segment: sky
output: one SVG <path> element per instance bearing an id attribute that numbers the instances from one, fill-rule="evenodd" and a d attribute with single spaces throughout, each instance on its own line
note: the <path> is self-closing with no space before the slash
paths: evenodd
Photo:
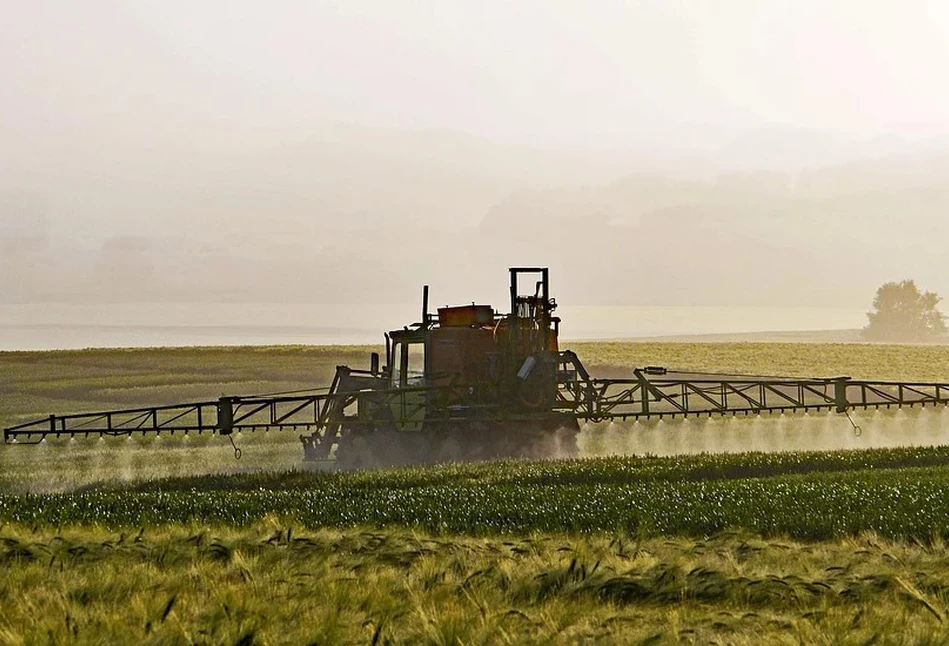
<path id="1" fill-rule="evenodd" d="M 246 136 L 285 135 L 310 122 L 341 120 L 410 128 L 448 128 L 506 141 L 577 146 L 624 147 L 664 141 L 685 146 L 714 142 L 717 134 L 742 128 L 777 125 L 869 137 L 891 133 L 914 137 L 949 131 L 949 91 L 940 80 L 949 49 L 949 7 L 939 1 L 911 0 L 899 2 L 601 1 L 595 3 L 546 0 L 459 2 L 405 2 L 350 0 L 344 2 L 117 0 L 6 2 L 0 32 L 1 133 L 7 141 L 48 149 L 83 134 L 120 133 L 144 146 L 164 138 L 191 138 L 202 128 L 213 131 L 237 125 Z"/>
<path id="2" fill-rule="evenodd" d="M 850 307 L 869 301 L 878 280 L 924 277 L 949 294 L 942 242 L 949 164 L 916 155 L 910 164 L 900 158 L 922 142 L 949 155 L 949 86 L 942 80 L 949 55 L 949 5 L 933 0 L 869 1 L 499 1 L 84 0 L 0 1 L 0 300 L 80 292 L 70 280 L 108 292 L 114 279 L 125 278 L 124 294 L 140 297 L 142 280 L 170 289 L 256 283 L 262 292 L 287 279 L 347 282 L 349 299 L 366 300 L 438 276 L 448 285 L 465 271 L 469 286 L 485 285 L 488 265 L 560 263 L 557 270 L 575 277 L 597 262 L 603 275 L 656 269 L 637 291 L 605 287 L 590 300 L 644 304 L 834 304 L 844 294 Z M 770 276 L 781 261 L 780 290 L 763 281 L 752 290 L 733 276 Z M 22 205 L 28 205 L 55 244 L 32 233 Z M 614 246 L 599 253 L 575 248 L 584 235 Z M 733 172 L 781 171 L 782 175 L 728 177 L 719 186 L 703 185 Z M 481 263 L 446 271 L 463 248 Z M 578 277 L 567 293 L 574 299 L 592 293 Z M 825 276 L 838 275 L 842 289 L 831 289 Z M 354 248 L 372 262 L 352 263 Z M 544 230 L 531 217 L 557 223 Z"/>

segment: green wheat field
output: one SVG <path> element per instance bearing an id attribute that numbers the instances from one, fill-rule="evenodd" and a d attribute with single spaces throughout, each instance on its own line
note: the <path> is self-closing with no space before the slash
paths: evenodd
<path id="1" fill-rule="evenodd" d="M 0 643 L 313 644 L 681 643 L 947 643 L 949 637 L 949 412 L 931 409 L 855 413 L 865 432 L 857 438 L 845 417 L 829 414 L 589 425 L 580 434 L 581 460 L 471 464 L 355 473 L 306 472 L 297 433 L 239 433 L 243 457 L 235 461 L 230 442 L 215 436 L 53 440 L 38 446 L 2 446 L 0 453 Z M 51 414 L 327 386 L 337 364 L 366 365 L 371 347 L 267 347 L 0 353 L 0 426 Z M 571 346 L 595 375 L 623 376 L 642 364 L 708 371 L 949 382 L 949 347 L 781 343 L 617 343 L 578 343 Z"/>

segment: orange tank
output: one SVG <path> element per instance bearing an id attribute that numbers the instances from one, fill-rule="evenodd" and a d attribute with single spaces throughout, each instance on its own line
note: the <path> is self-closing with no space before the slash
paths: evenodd
<path id="1" fill-rule="evenodd" d="M 494 319 L 494 311 L 492 307 L 487 305 L 477 305 L 473 304 L 466 306 L 446 307 L 438 309 L 439 324 L 443 327 L 466 327 L 487 325 L 493 323 Z"/>

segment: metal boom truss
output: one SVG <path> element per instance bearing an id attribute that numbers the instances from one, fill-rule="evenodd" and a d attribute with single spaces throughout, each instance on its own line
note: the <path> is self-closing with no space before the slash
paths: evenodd
<path id="1" fill-rule="evenodd" d="M 853 380 L 847 377 L 827 378 L 795 378 L 671 372 L 661 368 L 636 369 L 631 379 L 592 379 L 571 351 L 559 353 L 558 385 L 551 412 L 584 421 L 640 419 L 704 415 L 745 415 L 784 411 L 835 411 L 843 413 L 856 408 L 878 408 L 949 405 L 949 383 L 930 383 Z M 26 422 L 4 429 L 4 443 L 37 443 L 48 437 L 77 436 L 119 436 L 162 433 L 218 433 L 227 436 L 235 431 L 276 430 L 301 430 L 313 432 L 327 455 L 343 424 L 357 425 L 367 423 L 358 413 L 359 392 L 336 392 L 335 386 L 327 390 L 242 397 L 222 397 L 218 400 L 46 417 Z M 400 417 L 408 419 L 424 413 L 425 407 L 443 397 L 447 402 L 460 396 L 451 386 L 394 389 L 373 393 L 373 405 L 399 407 Z M 526 417 L 497 410 L 474 410 L 474 406 L 441 408 L 441 414 L 426 423 L 451 423 L 476 418 L 510 422 Z"/>

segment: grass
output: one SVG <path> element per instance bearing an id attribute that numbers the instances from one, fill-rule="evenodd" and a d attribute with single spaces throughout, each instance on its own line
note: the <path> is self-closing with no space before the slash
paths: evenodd
<path id="1" fill-rule="evenodd" d="M 268 520 L 243 530 L 221 527 L 163 527 L 120 533 L 99 529 L 33 530 L 20 525 L 0 529 L 0 592 L 5 600 L 0 623 L 0 642 L 12 644 L 41 642 L 116 643 L 411 643 L 444 644 L 621 642 L 626 643 L 873 643 L 944 643 L 949 637 L 946 624 L 949 577 L 943 548 L 888 541 L 872 534 L 817 544 L 759 538 L 742 532 L 726 532 L 702 541 L 614 535 L 575 538 L 557 534 L 531 534 L 509 539 L 433 535 L 402 530 L 306 531 Z"/>
<path id="2" fill-rule="evenodd" d="M 246 394 L 328 386 L 337 365 L 343 363 L 359 367 L 368 366 L 368 354 L 380 348 L 352 346 L 300 347 L 275 347 L 113 349 L 43 352 L 0 352 L 0 423 L 6 426 L 20 420 L 44 416 L 52 412 L 75 412 L 131 406 L 213 399 L 223 393 Z"/>
<path id="3" fill-rule="evenodd" d="M 767 343 L 744 342 L 740 343 L 615 342 L 570 343 L 571 347 L 593 372 L 605 375 L 622 374 L 636 366 L 659 365 L 674 369 L 731 373 L 824 377 L 846 375 L 856 379 L 905 380 L 949 382 L 949 346 L 919 345 Z"/>
<path id="4" fill-rule="evenodd" d="M 507 463 L 346 474 L 293 472 L 301 457 L 296 434 L 241 434 L 244 459 L 235 462 L 229 445 L 214 437 L 54 441 L 39 447 L 0 447 L 0 643 L 74 642 L 215 643 L 679 643 L 946 643 L 949 606 L 949 449 L 942 447 L 650 457 L 641 453 L 749 448 L 767 437 L 781 437 L 776 448 L 820 445 L 818 432 L 856 447 L 887 443 L 941 443 L 943 412 L 883 413 L 858 442 L 844 419 L 819 416 L 637 426 L 618 444 L 615 428 L 587 428 L 582 439 L 588 456 L 618 450 L 639 455 L 564 462 Z M 325 386 L 338 362 L 363 367 L 372 348 L 205 348 L 0 354 L 0 424 L 58 413 Z M 650 365 L 727 372 L 949 381 L 949 347 L 809 344 L 576 343 L 571 345 L 596 375 L 628 374 L 633 366 Z"/>

